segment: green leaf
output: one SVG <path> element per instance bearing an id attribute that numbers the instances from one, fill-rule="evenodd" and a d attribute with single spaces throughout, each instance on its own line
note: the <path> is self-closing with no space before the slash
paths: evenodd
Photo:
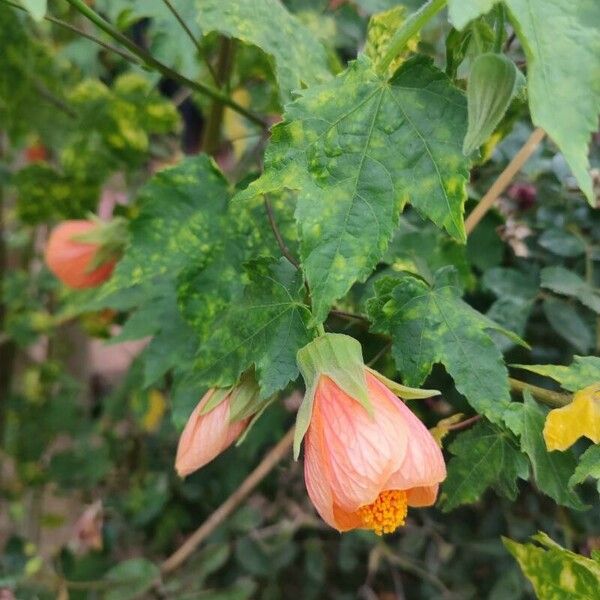
<path id="1" fill-rule="evenodd" d="M 574 492 L 568 487 L 568 482 L 576 467 L 576 458 L 571 452 L 548 452 L 542 433 L 547 412 L 533 398 L 529 392 L 524 391 L 524 404 L 513 404 L 505 420 L 507 424 L 515 434 L 519 435 L 521 449 L 530 459 L 536 484 L 540 491 L 554 499 L 558 504 L 579 510 L 584 510 L 585 506 Z"/>
<path id="2" fill-rule="evenodd" d="M 95 179 L 100 179 L 117 168 L 134 169 L 142 165 L 147 159 L 152 134 L 164 134 L 176 131 L 179 124 L 179 116 L 173 103 L 163 98 L 145 77 L 135 73 L 126 73 L 115 78 L 110 87 L 95 79 L 84 79 L 68 92 L 68 104 L 77 112 L 77 128 L 72 131 L 67 144 L 62 150 L 60 157 L 63 168 L 67 171 L 80 176 L 82 172 Z"/>
<path id="3" fill-rule="evenodd" d="M 565 549 L 558 545 L 545 534 L 539 533 L 531 538 L 540 545 L 528 544 L 520 544 L 507 538 L 503 538 L 504 545 L 517 561 L 524 573 L 531 582 L 538 598 L 545 600 L 595 600 L 598 596 L 598 589 L 600 589 L 600 561 L 590 559 Z"/>
<path id="4" fill-rule="evenodd" d="M 198 76 L 199 66 L 196 47 L 187 35 L 183 34 L 181 27 L 169 8 L 163 0 L 95 0 L 95 9 L 105 15 L 123 31 L 144 20 L 144 39 L 152 55 L 181 73 L 193 79 Z M 197 11 L 195 3 L 188 0 L 169 0 L 197 40 L 200 35 L 200 29 L 195 22 Z"/>
<path id="5" fill-rule="evenodd" d="M 47 9 L 47 0 L 22 0 L 23 5 L 30 14 L 34 20 L 39 21 L 43 19 L 46 13 Z"/>
<path id="6" fill-rule="evenodd" d="M 463 394 L 476 411 L 488 417 L 491 421 L 500 422 L 506 409 L 510 404 L 508 374 L 500 351 L 489 336 L 489 330 L 496 330 L 506 335 L 511 334 L 461 300 L 462 292 L 456 281 L 455 272 L 451 267 L 437 271 L 432 287 L 419 279 L 408 275 L 398 278 L 385 277 L 375 284 L 376 297 L 367 302 L 368 310 L 375 331 L 390 334 L 393 341 L 392 352 L 397 365 L 407 385 L 418 386 L 423 383 L 435 363 L 443 363 L 455 382 L 457 390 Z"/>
<path id="7" fill-rule="evenodd" d="M 595 203 L 587 156 L 590 134 L 596 130 L 600 105 L 600 78 L 596 67 L 600 50 L 600 39 L 597 34 L 600 23 L 600 4 L 595 0 L 583 0 L 576 2 L 569 0 L 504 0 L 527 57 L 528 69 L 528 94 L 531 113 L 534 124 L 544 129 L 559 147 L 586 197 L 591 204 Z M 457 28 L 462 28 L 472 19 L 489 11 L 496 0 L 475 0 L 469 3 L 462 0 L 448 0 L 450 19 Z"/>
<path id="8" fill-rule="evenodd" d="M 490 290 L 498 297 L 486 314 L 491 319 L 500 325 L 523 336 L 530 315 L 535 303 L 535 299 L 538 291 L 537 276 L 528 275 L 515 269 L 497 267 L 486 271 L 482 280 L 483 287 Z M 494 335 L 495 341 L 503 350 L 513 345 L 504 339 L 500 339 L 500 336 Z"/>
<path id="9" fill-rule="evenodd" d="M 562 229 L 556 228 L 549 228 L 542 233 L 538 239 L 539 245 L 551 252 L 557 255 L 565 257 L 574 257 L 579 256 L 585 253 L 586 249 L 585 243 L 578 237 Z"/>
<path id="10" fill-rule="evenodd" d="M 460 148 L 466 125 L 465 100 L 460 91 L 453 87 L 445 75 L 433 67 L 429 58 L 415 57 L 403 64 L 389 82 L 376 75 L 366 57 L 361 57 L 330 83 L 307 89 L 298 100 L 286 107 L 286 121 L 274 128 L 266 159 L 265 173 L 237 198 L 242 199 L 286 188 L 300 191 L 296 215 L 301 231 L 301 255 L 306 277 L 311 290 L 315 319 L 324 320 L 332 304 L 346 293 L 355 281 L 365 279 L 382 256 L 397 223 L 400 211 L 409 201 L 422 213 L 459 240 L 466 239 L 462 217 L 468 166 Z"/>
<path id="11" fill-rule="evenodd" d="M 14 174 L 11 180 L 17 191 L 16 209 L 19 219 L 28 224 L 33 225 L 48 221 L 63 219 L 84 218 L 88 212 L 93 210 L 97 204 L 100 191 L 99 181 L 71 173 L 61 173 L 50 165 L 42 163 L 28 165 Z"/>
<path id="12" fill-rule="evenodd" d="M 114 289 L 149 283 L 158 276 L 174 279 L 186 264 L 198 261 L 213 250 L 209 241 L 214 233 L 214 224 L 225 211 L 230 193 L 226 182 L 212 161 L 205 154 L 185 160 L 175 167 L 161 170 L 144 186 L 139 196 L 140 214 L 130 223 L 130 243 L 123 258 L 119 263 L 111 280 L 103 289 L 104 294 Z"/>
<path id="13" fill-rule="evenodd" d="M 160 578 L 160 570 L 155 564 L 143 558 L 137 558 L 125 561 L 119 564 L 108 571 L 104 577 L 104 581 L 111 584 L 109 589 L 103 596 L 104 600 L 135 600 L 144 596 Z"/>
<path id="14" fill-rule="evenodd" d="M 214 31 L 239 39 L 246 43 L 257 46 L 273 58 L 283 104 L 291 99 L 293 90 L 299 90 L 303 84 L 310 85 L 325 81 L 330 77 L 325 49 L 306 26 L 286 9 L 282 3 L 277 0 L 238 0 L 234 2 L 223 2 L 219 0 L 197 0 L 196 5 L 198 22 L 205 35 Z"/>
<path id="15" fill-rule="evenodd" d="M 492 134 L 504 116 L 523 79 L 521 74 L 514 63 L 509 58 L 499 54 L 487 53 L 478 56 L 472 63 L 467 86 L 468 116 L 468 128 L 463 144 L 463 151 L 465 155 L 469 155 L 479 148 Z"/>
<path id="16" fill-rule="evenodd" d="M 564 301 L 554 298 L 549 298 L 544 300 L 542 308 L 545 316 L 554 330 L 577 350 L 583 353 L 590 351 L 593 346 L 594 340 L 591 328 L 576 307 Z"/>
<path id="17" fill-rule="evenodd" d="M 123 258 L 119 263 L 112 278 L 101 288 L 92 304 L 96 307 L 112 306 L 116 299 L 126 298 L 125 308 L 136 307 L 118 339 L 137 339 L 150 335 L 154 337 L 143 353 L 144 386 L 157 382 L 168 370 L 185 371 L 191 368 L 198 343 L 198 334 L 183 318 L 178 305 L 177 288 L 180 274 L 190 268 L 207 262 L 221 247 L 223 217 L 226 213 L 230 192 L 226 182 L 210 158 L 201 155 L 183 161 L 176 166 L 158 172 L 141 190 L 138 201 L 140 206 L 138 216 L 130 222 L 129 231 L 130 241 Z"/>
<path id="18" fill-rule="evenodd" d="M 578 466 L 569 481 L 569 485 L 571 488 L 578 484 L 583 483 L 589 476 L 597 480 L 597 488 L 600 493 L 600 445 L 592 445 L 581 455 Z"/>
<path id="19" fill-rule="evenodd" d="M 544 268 L 541 273 L 541 286 L 557 293 L 572 297 L 579 300 L 583 304 L 598 314 L 600 314 L 600 296 L 593 287 L 577 274 L 562 267 L 558 266 Z"/>
<path id="20" fill-rule="evenodd" d="M 466 255 L 466 246 L 449 237 L 430 223 L 426 223 L 421 227 L 417 227 L 411 224 L 405 219 L 401 218 L 400 223 L 382 260 L 390 265 L 396 271 L 406 271 L 420 276 L 427 281 L 433 280 L 433 273 L 444 266 L 453 265 L 458 271 L 461 283 L 468 288 L 473 287 L 475 279 L 471 271 L 471 267 Z"/>
<path id="21" fill-rule="evenodd" d="M 248 263 L 246 275 L 248 282 L 239 298 L 235 298 L 226 312 L 219 317 L 219 326 L 208 340 L 203 343 L 198 354 L 194 379 L 208 386 L 226 387 L 235 384 L 241 373 L 255 364 L 262 398 L 266 398 L 282 388 L 298 376 L 295 353 L 311 339 L 307 326 L 311 315 L 303 300 L 304 288 L 301 274 L 285 259 L 276 260 L 265 258 Z"/>
<path id="22" fill-rule="evenodd" d="M 526 458 L 519 450 L 517 441 L 509 431 L 501 429 L 486 421 L 478 422 L 472 429 L 458 435 L 449 447 L 449 451 L 454 455 L 448 464 L 448 476 L 442 487 L 439 502 L 444 512 L 450 511 L 460 505 L 477 501 L 488 487 L 493 487 L 496 491 L 512 500 L 516 498 L 518 491 L 516 482 L 517 478 L 526 479 L 528 474 L 528 463 Z"/>
<path id="23" fill-rule="evenodd" d="M 600 357 L 594 356 L 575 356 L 573 362 L 570 366 L 556 365 L 533 365 L 517 364 L 512 366 L 523 369 L 551 378 L 560 383 L 563 388 L 572 392 L 576 392 L 582 389 L 600 381 Z"/>

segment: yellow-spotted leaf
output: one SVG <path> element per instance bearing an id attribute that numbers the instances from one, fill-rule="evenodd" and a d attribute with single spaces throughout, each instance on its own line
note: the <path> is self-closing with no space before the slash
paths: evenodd
<path id="1" fill-rule="evenodd" d="M 587 437 L 595 443 L 600 443 L 600 383 L 596 383 L 581 390 L 575 394 L 572 402 L 564 407 L 552 410 L 547 416 L 543 433 L 547 448 L 551 450 L 564 450 L 570 447 L 581 437 Z"/>
<path id="2" fill-rule="evenodd" d="M 462 152 L 462 143 L 466 130 L 466 102 L 464 96 L 427 57 L 415 56 L 403 63 L 390 80 L 377 74 L 369 58 L 362 56 L 331 82 L 304 90 L 296 101 L 286 106 L 285 121 L 273 128 L 263 175 L 237 196 L 238 202 L 284 189 L 298 190 L 297 218 L 302 238 L 300 250 L 304 273 L 311 291 L 314 317 L 323 322 L 335 301 L 344 296 L 356 281 L 364 280 L 383 256 L 398 222 L 400 212 L 408 202 L 459 241 L 465 241 L 463 213 L 469 164 Z"/>
<path id="3" fill-rule="evenodd" d="M 540 600 L 597 600 L 600 587 L 600 563 L 598 559 L 590 559 L 565 549 L 556 543 L 544 533 L 539 533 L 532 538 L 539 546 L 531 543 L 521 544 L 511 539 L 503 538 L 504 545 L 517 561 L 526 577 L 531 581 L 537 596 Z"/>

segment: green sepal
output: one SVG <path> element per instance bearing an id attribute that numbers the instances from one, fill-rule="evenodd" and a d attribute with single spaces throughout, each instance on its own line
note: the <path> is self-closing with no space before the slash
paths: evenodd
<path id="1" fill-rule="evenodd" d="M 524 78 L 514 63 L 507 57 L 501 54 L 486 53 L 477 57 L 473 62 L 469 76 L 467 88 L 468 116 L 468 127 L 463 144 L 463 155 L 468 156 L 478 148 L 488 139 L 502 119 L 512 100 L 524 83 Z"/>
<path id="2" fill-rule="evenodd" d="M 278 395 L 274 395 L 266 399 L 261 401 L 260 407 L 258 411 L 251 420 L 248 425 L 239 437 L 235 443 L 235 447 L 240 446 L 245 440 L 247 436 L 257 422 L 268 407 L 273 403 L 277 396 Z"/>
<path id="3" fill-rule="evenodd" d="M 315 394 L 320 377 L 324 375 L 330 377 L 341 390 L 358 401 L 372 417 L 373 409 L 369 398 L 365 370 L 365 366 L 360 343 L 352 337 L 341 334 L 333 334 L 327 333 L 317 338 L 298 351 L 297 356 L 297 362 L 306 385 L 306 393 L 297 415 L 294 442 L 294 459 L 298 458 L 302 441 L 310 423 Z"/>
<path id="4" fill-rule="evenodd" d="M 441 395 L 441 391 L 430 389 L 423 389 L 408 387 L 394 381 L 386 377 L 377 371 L 368 367 L 365 368 L 398 397 L 403 400 L 423 399 Z"/>
<path id="5" fill-rule="evenodd" d="M 200 415 L 204 415 L 210 412 L 220 404 L 231 392 L 233 388 L 215 388 L 214 392 L 208 401 L 203 407 L 200 412 Z"/>
<path id="6" fill-rule="evenodd" d="M 76 242 L 86 243 L 98 245 L 98 249 L 95 253 L 93 258 L 86 268 L 86 273 L 92 272 L 102 265 L 110 260 L 118 258 L 122 255 L 127 241 L 127 220 L 122 217 L 116 217 L 108 222 L 104 221 L 95 215 L 91 214 L 87 218 L 96 225 L 96 228 L 89 232 L 73 236 L 71 239 Z"/>
<path id="7" fill-rule="evenodd" d="M 252 416 L 260 410 L 264 404 L 268 403 L 268 399 L 260 401 L 260 390 L 255 377 L 254 373 L 251 371 L 242 375 L 239 382 L 231 392 L 229 422 L 240 421 Z"/>

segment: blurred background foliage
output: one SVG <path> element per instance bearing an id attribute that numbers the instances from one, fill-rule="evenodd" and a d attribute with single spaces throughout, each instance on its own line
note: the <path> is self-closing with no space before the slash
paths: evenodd
<path id="1" fill-rule="evenodd" d="M 154 171 L 212 144 L 211 153 L 232 182 L 239 185 L 258 174 L 266 137 L 244 119 L 225 109 L 221 138 L 207 139 L 206 117 L 213 108 L 206 98 L 69 30 L 47 21 L 36 22 L 3 1 L 0 5 L 0 178 L 1 188 L 0 297 L 0 546 L 0 588 L 20 599 L 79 598 L 122 600 L 139 597 L 241 600 L 245 598 L 420 599 L 515 599 L 533 597 L 532 589 L 502 544 L 501 535 L 522 541 L 541 529 L 567 548 L 585 554 L 600 548 L 598 495 L 591 482 L 580 486 L 581 496 L 592 508 L 584 513 L 559 506 L 529 483 L 520 480 L 515 502 L 488 490 L 476 504 L 445 513 L 436 508 L 412 512 L 405 528 L 383 539 L 362 530 L 340 536 L 317 519 L 304 490 L 301 464 L 286 459 L 184 566 L 155 586 L 159 564 L 235 490 L 264 453 L 292 425 L 299 398 L 292 389 L 254 427 L 242 447 L 232 449 L 184 482 L 172 470 L 178 434 L 167 403 L 172 381 L 168 366 L 183 356 L 166 333 L 161 340 L 157 368 L 150 377 L 138 338 L 151 317 L 145 312 L 122 333 L 131 303 L 124 297 L 99 311 L 61 288 L 40 260 L 49 226 L 65 218 L 84 218 L 89 211 L 136 216 L 138 191 Z M 574 355 L 597 354 L 600 343 L 597 263 L 600 258 L 600 218 L 584 199 L 556 146 L 545 140 L 463 247 L 407 209 L 377 275 L 400 270 L 423 274 L 448 264 L 456 265 L 470 304 L 528 341 L 531 351 L 498 337 L 508 363 L 570 363 Z M 174 2 L 199 43 L 204 60 L 162 0 L 95 0 L 94 8 L 153 55 L 191 79 L 205 81 L 226 52 L 228 42 L 215 31 L 203 37 L 195 2 Z M 364 44 L 370 15 L 398 4 L 389 0 L 287 0 L 286 7 L 325 44 L 332 68 L 340 71 Z M 237 41 L 226 84 L 238 102 L 276 120 L 282 109 L 271 58 L 248 40 Z M 468 193 L 474 206 L 532 131 L 526 104 L 516 99 L 472 172 Z M 485 17 L 477 20 L 467 39 L 440 17 L 424 30 L 418 46 L 461 85 L 472 48 L 489 34 Z M 426 386 L 442 390 L 444 400 L 418 405 L 419 416 L 431 427 L 456 410 L 471 411 L 442 369 L 436 367 Z M 379 354 L 382 342 L 359 322 L 342 320 L 334 325 L 360 339 L 367 360 Z M 112 43 L 59 0 L 49 2 L 52 15 Z M 368 298 L 371 282 L 353 287 L 351 298 L 354 308 Z M 515 61 L 524 61 L 519 42 L 513 39 L 508 50 Z M 564 279 L 556 268 L 580 275 L 565 288 Z M 598 138 L 592 145 L 592 165 L 600 165 Z M 394 375 L 390 358 L 384 357 L 377 367 Z M 104 340 L 121 332 L 114 346 L 104 346 Z M 412 11 L 420 2 L 403 3 Z M 180 332 L 190 327 L 174 321 Z"/>

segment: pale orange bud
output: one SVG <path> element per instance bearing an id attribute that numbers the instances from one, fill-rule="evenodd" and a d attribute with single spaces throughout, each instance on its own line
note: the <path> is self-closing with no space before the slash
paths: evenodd
<path id="1" fill-rule="evenodd" d="M 379 534 L 392 532 L 404 523 L 408 506 L 429 506 L 435 502 L 439 484 L 446 476 L 445 464 L 440 449 L 427 429 L 405 404 L 369 371 L 365 370 L 368 398 L 372 408 L 372 416 L 359 401 L 344 391 L 328 376 L 320 375 L 316 388 L 311 418 L 305 439 L 305 477 L 308 493 L 319 514 L 329 524 L 340 531 L 361 528 L 371 529 Z"/>
<path id="2" fill-rule="evenodd" d="M 204 407 L 219 390 L 210 389 L 199 402 L 189 418 L 179 440 L 175 464 L 175 469 L 180 476 L 184 477 L 199 469 L 214 459 L 226 449 L 243 433 L 252 417 L 230 422 L 230 412 L 232 391 L 228 392 L 223 399 L 209 412 L 202 414 Z"/>

